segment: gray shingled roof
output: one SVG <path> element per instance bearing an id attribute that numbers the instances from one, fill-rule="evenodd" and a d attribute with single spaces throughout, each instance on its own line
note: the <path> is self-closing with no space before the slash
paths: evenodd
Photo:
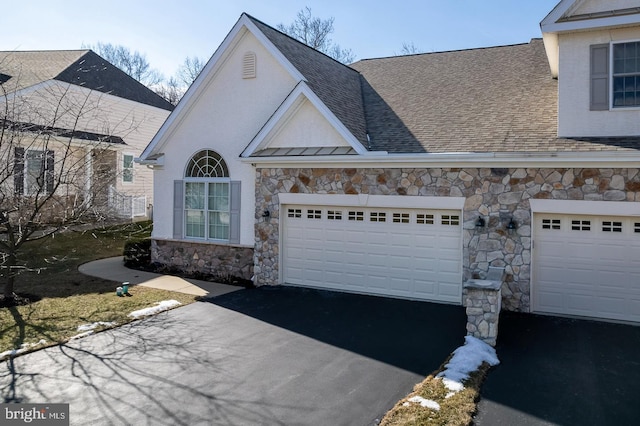
<path id="1" fill-rule="evenodd" d="M 53 79 L 85 87 L 105 93 L 171 111 L 174 107 L 163 98 L 104 59 L 91 50 L 62 50 L 58 51 L 8 51 L 0 52 L 0 74 L 4 75 L 5 87 L 11 91 L 22 89 Z"/>
<path id="2" fill-rule="evenodd" d="M 534 39 L 524 44 L 363 60 L 347 67 L 297 41 L 254 18 L 249 17 L 308 81 L 309 86 L 364 146 L 373 151 L 386 151 L 394 153 L 497 152 L 547 152 L 640 150 L 640 136 L 597 138 L 591 137 L 557 138 L 557 81 L 551 77 L 542 39 Z M 277 150 L 260 155 L 275 155 L 281 152 Z"/>
<path id="3" fill-rule="evenodd" d="M 366 147 L 367 143 L 365 117 L 363 108 L 360 77 L 359 73 L 324 54 L 313 49 L 252 17 L 247 15 L 252 21 L 305 78 L 309 87 L 358 140 Z"/>
<path id="4" fill-rule="evenodd" d="M 365 60 L 356 63 L 351 66 L 360 72 L 366 81 L 364 93 L 367 121 L 373 149 L 399 153 L 425 152 L 515 152 L 570 151 L 595 151 L 640 148 L 640 138 L 557 138 L 557 81 L 551 77 L 542 40 L 534 39 L 526 44 Z"/>

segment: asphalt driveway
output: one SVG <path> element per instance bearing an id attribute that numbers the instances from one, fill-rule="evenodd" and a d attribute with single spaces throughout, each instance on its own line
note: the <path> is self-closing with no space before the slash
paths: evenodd
<path id="1" fill-rule="evenodd" d="M 500 320 L 500 330 L 496 350 L 501 363 L 490 372 L 483 386 L 475 426 L 517 425 L 521 426 L 546 425 L 623 425 L 640 424 L 640 326 L 636 326 L 508 312 L 502 312 Z"/>
<path id="2" fill-rule="evenodd" d="M 237 425 L 258 424 L 281 425 L 371 425 L 427 375 L 439 367 L 451 351 L 463 343 L 466 318 L 462 307 L 293 288 L 280 287 L 237 291 L 203 302 L 199 302 L 109 331 L 3 362 L 0 372 L 0 395 L 5 402 L 70 403 L 71 424 L 202 425 Z"/>

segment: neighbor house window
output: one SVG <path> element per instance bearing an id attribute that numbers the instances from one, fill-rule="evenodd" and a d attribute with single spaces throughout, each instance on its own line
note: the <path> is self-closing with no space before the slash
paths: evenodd
<path id="1" fill-rule="evenodd" d="M 123 163 L 122 178 L 123 182 L 128 183 L 133 183 L 133 173 L 134 155 L 124 154 L 123 157 Z"/>
<path id="2" fill-rule="evenodd" d="M 15 148 L 14 153 L 14 187 L 17 194 L 31 195 L 47 193 L 53 192 L 54 182 L 54 152 L 50 150 L 27 150 L 23 148 Z"/>
<path id="3" fill-rule="evenodd" d="M 230 180 L 226 164 L 219 154 L 211 150 L 202 150 L 192 157 L 187 167 L 184 182 L 184 203 L 185 237 L 200 238 L 210 240 L 229 240 L 230 228 Z"/>
<path id="4" fill-rule="evenodd" d="M 640 42 L 613 43 L 613 72 L 612 76 L 613 98 L 613 107 L 640 107 Z"/>

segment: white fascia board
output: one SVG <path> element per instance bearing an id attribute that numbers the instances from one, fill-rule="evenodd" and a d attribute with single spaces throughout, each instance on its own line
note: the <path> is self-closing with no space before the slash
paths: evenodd
<path id="1" fill-rule="evenodd" d="M 248 163 L 262 167 L 280 167 L 284 168 L 307 167 L 323 168 L 342 167 L 370 168 L 383 167 L 401 168 L 426 167 L 494 167 L 507 168 L 528 167 L 553 168 L 560 167 L 573 168 L 577 167 L 604 168 L 640 168 L 640 152 L 622 152 L 610 151 L 601 153 L 585 152 L 586 153 L 558 152 L 545 154 L 516 152 L 512 153 L 441 153 L 419 154 L 395 154 L 364 156 L 355 155 L 323 156 L 259 157 L 243 158 L 242 162 Z"/>
<path id="2" fill-rule="evenodd" d="M 552 214 L 571 214 L 594 215 L 617 216 L 640 216 L 640 202 L 614 201 L 596 201 L 574 200 L 559 200 L 537 199 L 529 199 L 531 210 L 533 214 L 539 214 L 543 213 Z"/>
<path id="3" fill-rule="evenodd" d="M 305 205 L 328 206 L 365 207 L 392 208 L 418 208 L 439 209 L 462 210 L 466 199 L 465 197 L 410 196 L 395 196 L 360 194 L 355 195 L 337 194 L 308 194 L 280 193 L 278 196 L 279 205 Z"/>
<path id="4" fill-rule="evenodd" d="M 609 17 L 570 21 L 549 24 L 540 28 L 542 28 L 543 33 L 556 33 L 577 31 L 581 31 L 585 30 L 636 25 L 640 22 L 640 15 L 636 14 L 631 15 L 615 16 Z"/>
<path id="5" fill-rule="evenodd" d="M 190 86 L 174 110 L 142 153 L 139 159 L 143 160 L 162 149 L 173 130 L 190 110 L 205 90 L 209 83 L 215 76 L 224 63 L 226 58 L 244 35 L 244 31 L 248 31 L 260 41 L 264 46 L 291 75 L 297 81 L 305 80 L 302 75 L 267 38 L 256 26 L 244 12 L 209 60 L 194 82 Z"/>
<path id="6" fill-rule="evenodd" d="M 543 20 L 540 24 L 541 29 L 543 33 L 555 33 L 586 30 L 602 28 L 631 25 L 640 23 L 640 15 L 636 14 L 584 19 L 559 22 L 558 21 L 578 8 L 586 0 L 562 0 Z"/>
<path id="7" fill-rule="evenodd" d="M 351 133 L 344 125 L 329 109 L 308 86 L 305 82 L 300 82 L 287 97 L 254 138 L 241 155 L 242 158 L 248 158 L 260 148 L 267 148 L 270 139 L 286 122 L 295 112 L 305 98 L 308 100 L 357 153 L 363 155 L 369 153 L 366 149 Z"/>
<path id="8" fill-rule="evenodd" d="M 582 0 L 561 0 L 547 16 L 541 21 L 540 26 L 543 33 L 548 31 L 546 28 L 557 23 L 569 10 L 574 9 L 581 3 L 584 1 Z"/>

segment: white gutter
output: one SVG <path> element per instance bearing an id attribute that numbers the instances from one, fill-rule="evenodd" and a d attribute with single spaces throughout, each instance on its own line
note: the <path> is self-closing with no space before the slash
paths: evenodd
<path id="1" fill-rule="evenodd" d="M 160 167 L 164 165 L 164 158 L 165 158 L 164 154 L 157 154 L 159 155 L 155 155 L 151 158 L 141 159 L 143 158 L 139 157 L 134 158 L 134 162 L 138 164 L 145 165 L 149 167 L 153 167 L 158 166 Z"/>
<path id="2" fill-rule="evenodd" d="M 363 155 L 267 157 L 261 157 L 241 158 L 242 162 L 257 166 L 280 167 L 294 167 L 299 166 L 324 168 L 349 166 L 359 168 L 374 168 L 383 165 L 393 167 L 419 167 L 423 166 L 440 167 L 455 167 L 468 166 L 491 167 L 534 167 L 538 166 L 553 167 L 601 167 L 636 168 L 640 167 L 640 151 L 607 151 L 605 152 L 558 152 L 540 153 L 518 152 L 478 153 L 467 152 L 451 153 L 396 154 L 368 156 Z"/>

